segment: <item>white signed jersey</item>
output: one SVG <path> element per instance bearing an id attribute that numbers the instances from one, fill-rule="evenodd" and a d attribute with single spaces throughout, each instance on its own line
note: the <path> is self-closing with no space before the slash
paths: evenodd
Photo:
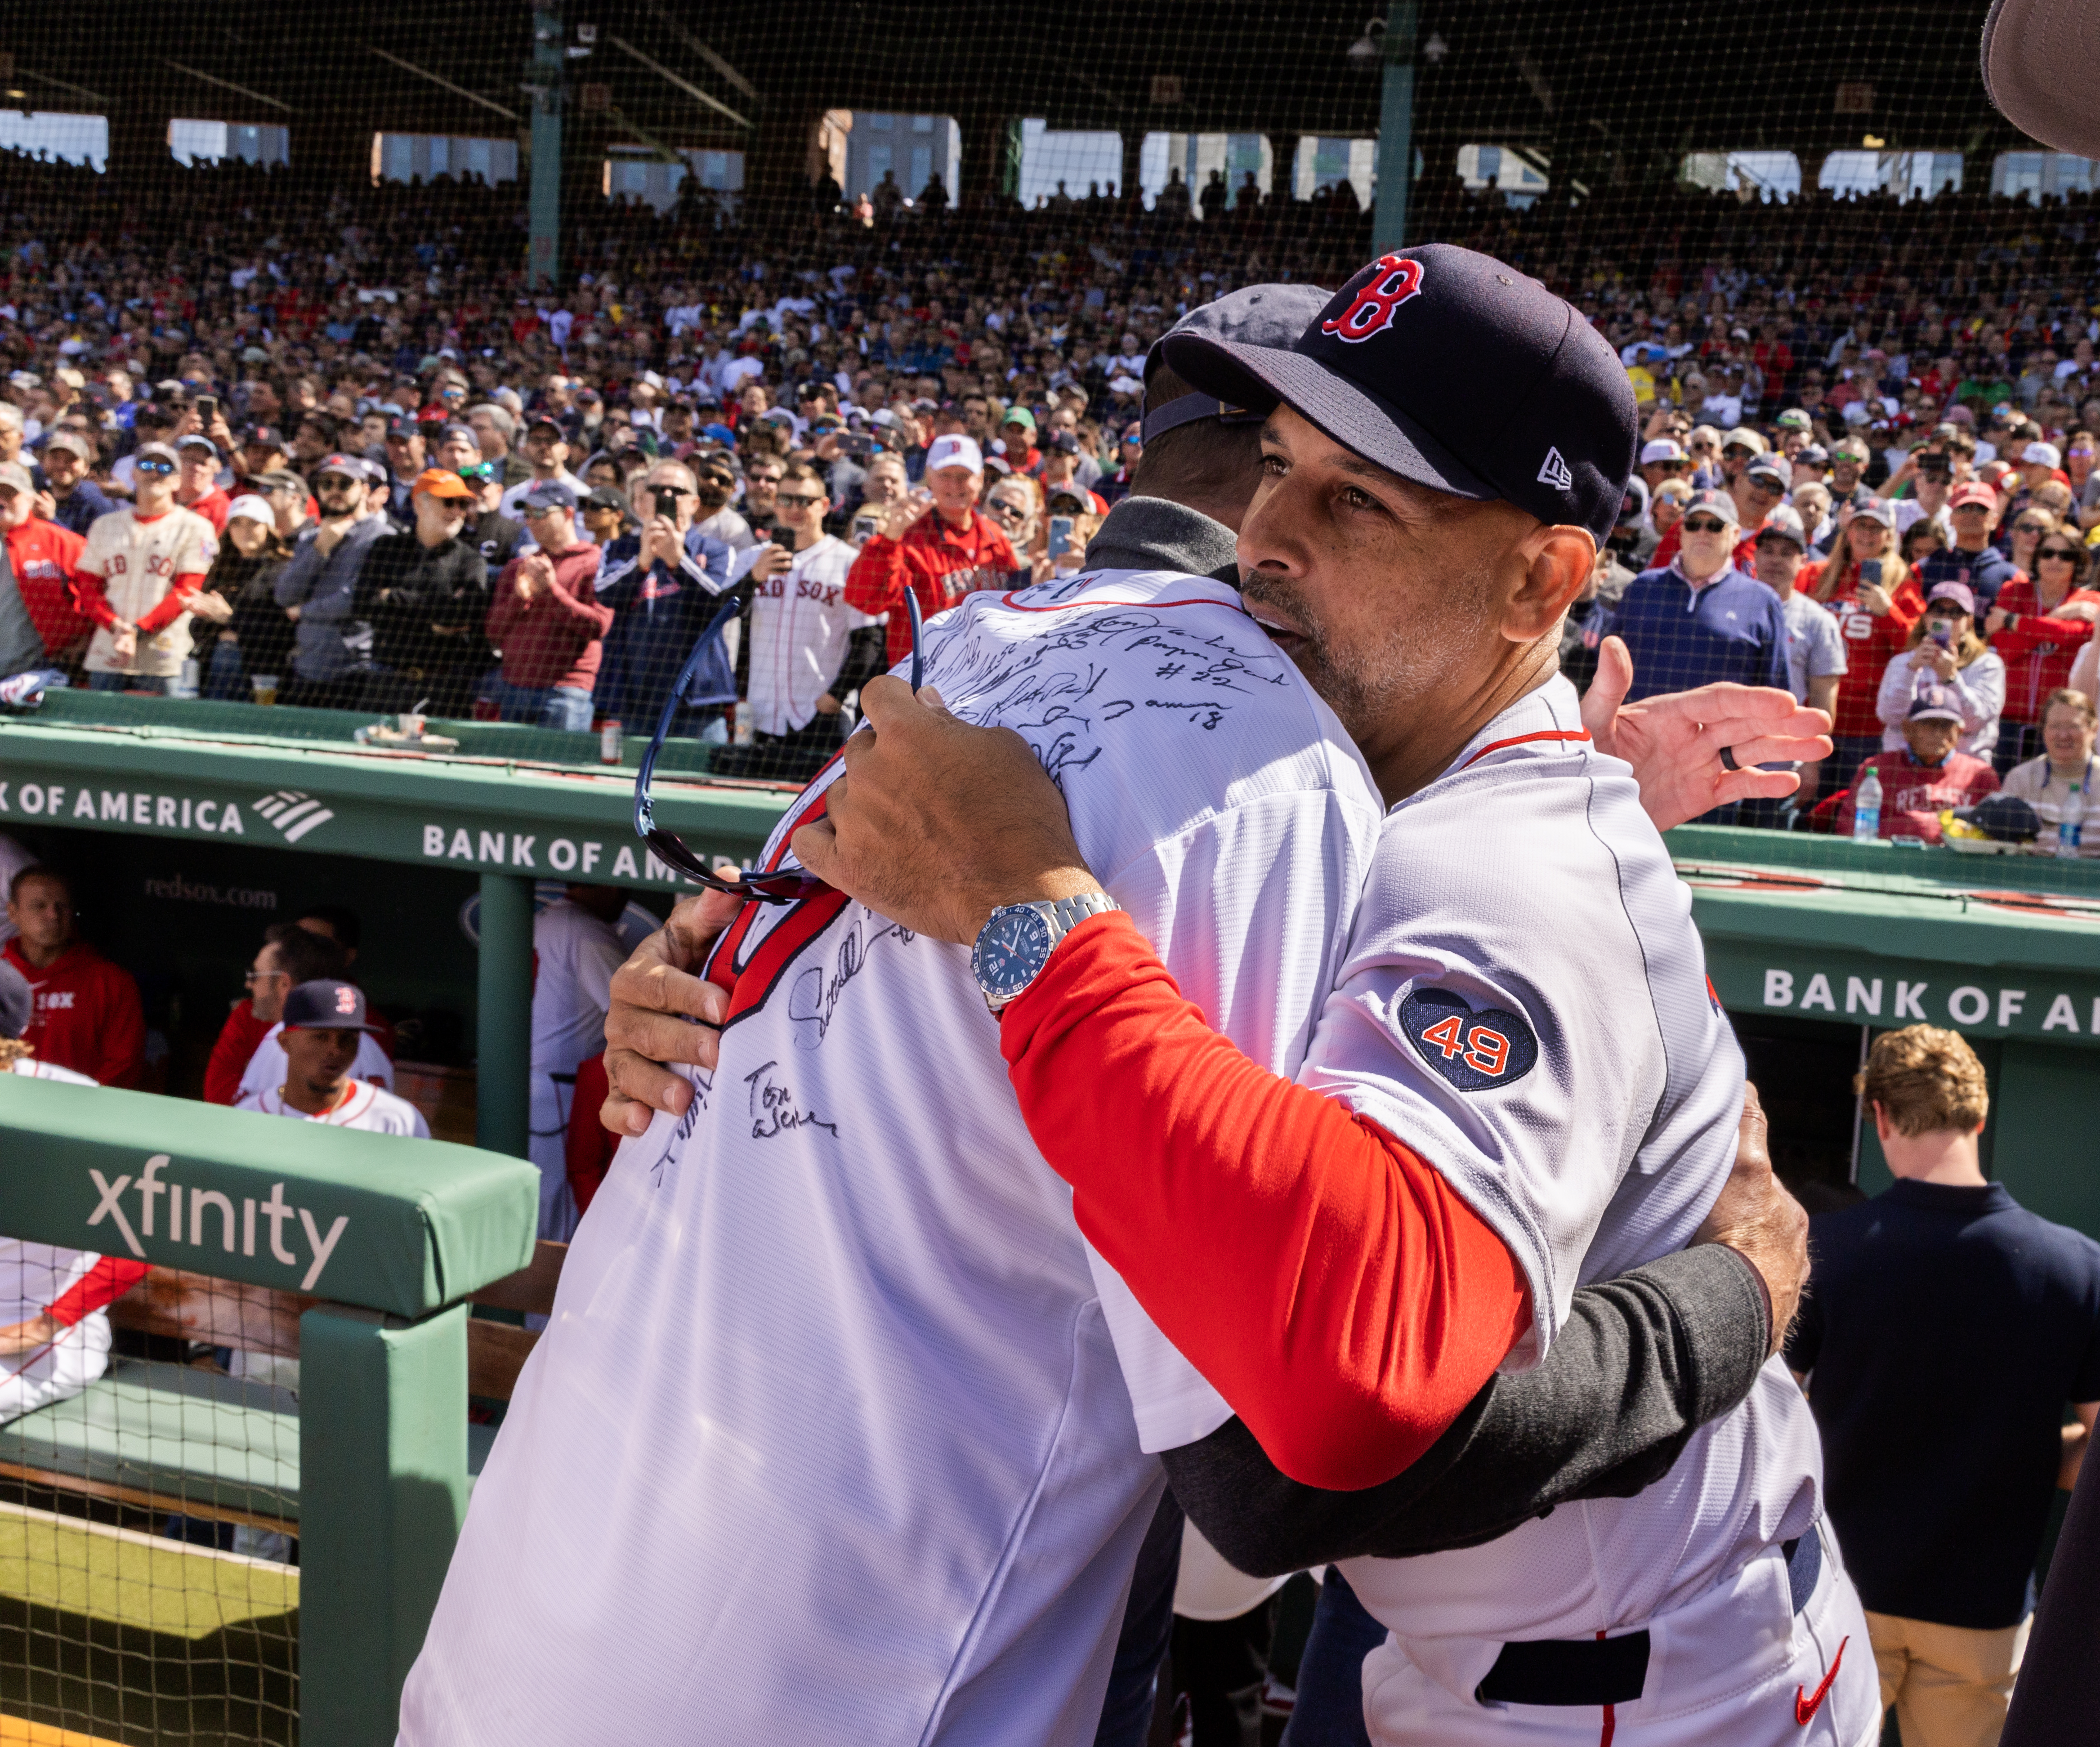
<path id="1" fill-rule="evenodd" d="M 800 554 L 789 570 L 755 585 L 750 607 L 749 697 L 757 730 L 779 735 L 805 726 L 816 712 L 817 702 L 836 678 L 845 660 L 850 632 L 880 622 L 844 602 L 844 585 L 857 555 L 854 548 L 827 535 Z"/>
<path id="2" fill-rule="evenodd" d="M 236 1103 L 236 1109 L 375 1132 L 424 1139 L 430 1138 L 427 1124 L 419 1110 L 408 1101 L 377 1087 L 351 1079 L 348 1096 L 334 1110 L 317 1117 L 292 1106 L 283 1100 L 280 1086 L 245 1095 Z"/>
<path id="3" fill-rule="evenodd" d="M 1684 1246 L 1720 1191 L 1736 1155 L 1745 1070 L 1730 1026 L 1710 990 L 1690 904 L 1626 765 L 1590 746 L 1573 687 L 1557 678 L 1495 717 L 1437 780 L 1393 808 L 1383 829 L 1340 984 L 1329 1002 L 1301 1079 L 1372 1118 L 1430 1162 L 1507 1242 L 1529 1282 L 1535 1322 L 1511 1364 L 1533 1363 L 1559 1330 L 1577 1286 L 1613 1276 Z M 1636 1498 L 1565 1505 L 1483 1546 L 1401 1561 L 1358 1560 L 1342 1568 L 1367 1608 L 1410 1643 L 1452 1635 L 1496 1640 L 1583 1636 L 1674 1607 L 1816 1519 L 1820 1452 L 1805 1400 L 1776 1361 L 1745 1404 L 1698 1433 L 1668 1477 Z"/>
<path id="4" fill-rule="evenodd" d="M 289 1063 L 280 1039 L 283 1026 L 280 1023 L 271 1026 L 258 1045 L 240 1081 L 236 1101 L 281 1086 Z M 352 1078 L 390 1090 L 394 1079 L 394 1065 L 369 1033 L 362 1036 L 351 1068 Z"/>
<path id="5" fill-rule="evenodd" d="M 1230 1410 L 1149 1322 L 1076 1230 L 1070 1191 L 1043 1164 L 1021 1121 L 966 948 L 915 937 L 833 892 L 784 907 L 748 905 L 717 946 L 710 976 L 735 986 L 716 1071 L 695 1074 L 693 1110 L 624 1144 L 568 1254 L 550 1324 L 526 1369 L 474 1501 L 402 1710 L 409 1747 L 538 1747 L 615 1740 L 1084 1745 L 1093 1740 L 1133 1561 L 1162 1484 L 1154 1451 L 1207 1436 Z M 964 718 L 1017 730 L 1061 785 L 1081 848 L 1194 1002 L 1256 1062 L 1294 1073 L 1338 967 L 1383 810 L 1367 771 L 1332 715 L 1220 584 L 1177 574 L 1089 573 L 1012 596 L 977 593 L 927 626 L 927 679 Z M 767 863 L 818 801 L 822 778 L 781 822 Z"/>

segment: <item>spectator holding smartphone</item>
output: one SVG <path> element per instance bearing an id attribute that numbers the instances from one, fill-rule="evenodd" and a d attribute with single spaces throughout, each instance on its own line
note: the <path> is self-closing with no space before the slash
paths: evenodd
<path id="1" fill-rule="evenodd" d="M 1846 506 L 1831 557 L 1803 568 L 1798 586 L 1832 611 L 1846 642 L 1847 671 L 1839 682 L 1833 719 L 1833 752 L 1829 765 L 1834 783 L 1849 784 L 1860 764 L 1881 749 L 1883 727 L 1877 707 L 1882 677 L 1890 661 L 1907 646 L 1911 628 L 1922 615 L 1926 602 L 1896 550 L 1893 508 L 1883 500 L 1868 498 L 1863 505 Z"/>
<path id="2" fill-rule="evenodd" d="M 1989 759 L 1996 744 L 2007 685 L 2004 660 L 1975 632 L 1975 599 L 1965 585 L 1949 581 L 1932 588 L 1924 615 L 1912 626 L 1904 651 L 1887 663 L 1876 705 L 1884 726 L 1883 751 L 1901 751 L 1906 743 L 1902 726 L 1921 686 L 1942 686 L 1961 712 L 1957 750 L 1980 758 Z"/>
<path id="3" fill-rule="evenodd" d="M 827 496 L 823 482 L 811 465 L 792 461 L 786 469 L 775 501 L 780 533 L 792 545 L 777 541 L 763 549 L 750 571 L 746 690 L 753 715 L 754 746 L 750 774 L 799 780 L 811 775 L 843 742 L 845 725 L 841 708 L 848 695 L 883 666 L 885 640 L 880 622 L 846 603 L 845 584 L 857 557 L 852 547 L 822 531 Z"/>
<path id="4" fill-rule="evenodd" d="M 593 693 L 601 660 L 601 642 L 615 613 L 596 598 L 593 584 L 599 568 L 600 549 L 576 536 L 576 496 L 558 479 L 536 484 L 523 501 L 529 533 L 535 543 L 506 566 L 493 590 L 484 626 L 489 642 L 502 654 L 496 699 L 501 720 L 574 732 L 587 732 L 591 726 Z"/>
<path id="5" fill-rule="evenodd" d="M 673 685 L 696 642 L 721 610 L 730 581 L 733 554 L 729 546 L 696 517 L 708 501 L 699 485 L 724 475 L 706 471 L 706 456 L 694 465 L 668 459 L 658 461 L 634 487 L 632 502 L 642 525 L 607 545 L 593 588 L 597 602 L 614 612 L 598 690 L 600 714 L 619 720 L 631 734 L 652 734 Z M 673 732 L 720 744 L 729 738 L 723 708 L 735 703 L 735 646 L 725 639 L 708 652 L 682 699 Z"/>

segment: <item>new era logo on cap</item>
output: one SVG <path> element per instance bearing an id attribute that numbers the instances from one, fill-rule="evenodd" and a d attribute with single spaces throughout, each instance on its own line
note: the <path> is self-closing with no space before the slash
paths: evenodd
<path id="1" fill-rule="evenodd" d="M 1538 481 L 1560 491 L 1568 491 L 1573 486 L 1573 475 L 1557 447 L 1549 448 L 1537 475 Z"/>

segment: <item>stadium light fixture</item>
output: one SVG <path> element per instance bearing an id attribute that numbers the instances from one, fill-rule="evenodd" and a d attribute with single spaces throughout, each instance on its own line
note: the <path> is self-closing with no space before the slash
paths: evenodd
<path id="1" fill-rule="evenodd" d="M 1449 52 L 1449 45 L 1440 33 L 1433 33 L 1421 49 L 1422 58 L 1432 66 L 1439 65 Z"/>
<path id="2" fill-rule="evenodd" d="M 1361 73 L 1378 71 L 1383 58 L 1383 40 L 1388 28 L 1385 20 L 1374 17 L 1367 22 L 1362 34 L 1346 51 L 1346 60 L 1352 69 Z"/>

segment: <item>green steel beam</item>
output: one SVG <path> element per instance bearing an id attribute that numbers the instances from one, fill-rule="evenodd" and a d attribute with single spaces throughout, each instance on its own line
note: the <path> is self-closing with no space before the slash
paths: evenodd
<path id="1" fill-rule="evenodd" d="M 428 1629 L 467 1504 L 467 1307 L 460 1304 L 412 1323 L 326 1305 L 301 1317 L 300 1738 L 305 1747 L 386 1747 L 396 1739 L 401 1689 Z"/>
<path id="2" fill-rule="evenodd" d="M 532 1254 L 538 1206 L 537 1174 L 521 1161 L 448 1143 L 404 1140 L 142 1093 L 36 1079 L 0 1074 L 0 1200 L 9 1237 L 79 1248 L 324 1298 L 404 1317 L 422 1317 L 527 1265 Z"/>
<path id="3" fill-rule="evenodd" d="M 533 982 L 533 881 L 526 876 L 485 871 L 481 876 L 479 932 L 476 1145 L 480 1148 L 521 1158 L 527 1156 L 532 1007 Z"/>
<path id="4" fill-rule="evenodd" d="M 530 254 L 529 279 L 535 288 L 552 289 L 560 285 L 559 241 L 561 216 L 563 86 L 566 75 L 565 30 L 558 6 L 542 2 L 533 11 L 533 48 L 527 71 L 527 86 L 532 95 L 529 197 Z"/>
<path id="5" fill-rule="evenodd" d="M 1392 0 L 1383 41 L 1383 68 L 1371 248 L 1375 257 L 1405 245 L 1414 158 L 1413 129 L 1416 83 L 1415 62 L 1418 7 L 1415 0 Z"/>

